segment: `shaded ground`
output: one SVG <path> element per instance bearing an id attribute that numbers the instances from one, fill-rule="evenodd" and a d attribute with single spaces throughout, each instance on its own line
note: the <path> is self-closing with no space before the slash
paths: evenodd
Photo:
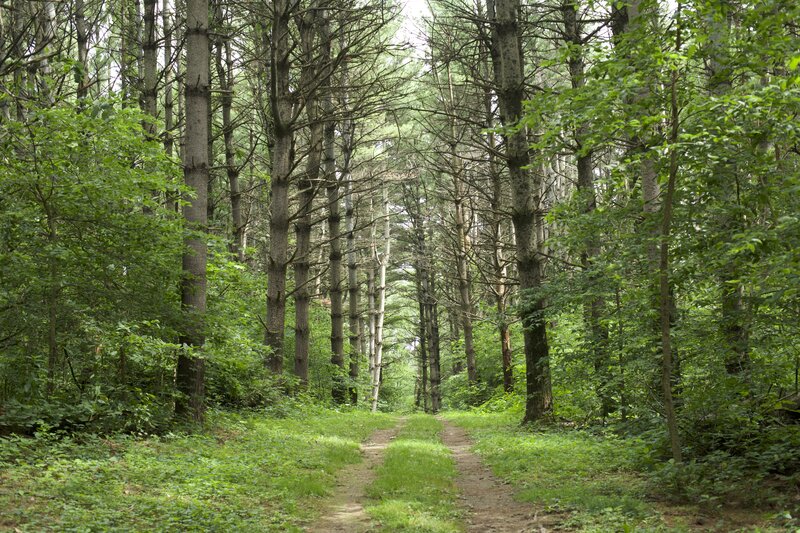
<path id="1" fill-rule="evenodd" d="M 401 429 L 404 423 L 404 419 L 400 419 L 400 423 L 393 428 L 376 431 L 367 442 L 363 443 L 360 447 L 363 458 L 362 462 L 348 466 L 339 472 L 336 483 L 337 490 L 329 499 L 323 507 L 324 511 L 317 521 L 304 529 L 310 533 L 359 533 L 371 530 L 372 524 L 364 508 L 366 497 L 365 493 L 366 489 L 376 478 L 375 470 L 382 464 L 384 450 Z"/>
<path id="2" fill-rule="evenodd" d="M 535 532 L 553 531 L 554 522 L 545 516 L 540 516 L 531 505 L 515 501 L 511 487 L 501 481 L 482 463 L 477 455 L 470 451 L 472 444 L 465 430 L 443 419 L 445 428 L 441 436 L 443 443 L 451 449 L 459 472 L 456 482 L 460 495 L 462 506 L 467 510 L 466 519 L 467 531 L 477 533 L 481 532 L 504 533 Z"/>

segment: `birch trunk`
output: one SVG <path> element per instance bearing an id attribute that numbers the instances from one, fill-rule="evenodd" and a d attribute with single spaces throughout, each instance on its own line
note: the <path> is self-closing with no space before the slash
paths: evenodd
<path id="1" fill-rule="evenodd" d="M 384 343 L 384 326 L 386 295 L 386 274 L 391 251 L 391 230 L 388 192 L 385 183 L 382 187 L 383 217 L 384 226 L 383 230 L 384 250 L 382 254 L 378 255 L 377 250 L 375 259 L 378 265 L 378 275 L 377 298 L 375 325 L 375 344 L 374 369 L 372 377 L 371 408 L 373 412 L 377 411 L 379 392 L 381 381 L 381 374 Z"/>

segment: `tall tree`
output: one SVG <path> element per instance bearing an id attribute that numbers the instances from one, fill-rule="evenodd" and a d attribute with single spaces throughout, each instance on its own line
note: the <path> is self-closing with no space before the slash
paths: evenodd
<path id="1" fill-rule="evenodd" d="M 291 174 L 294 163 L 294 96 L 291 87 L 291 56 L 294 45 L 289 23 L 298 4 L 290 0 L 278 0 L 270 3 L 272 16 L 269 71 L 271 121 L 269 134 L 272 142 L 271 152 L 269 246 L 267 265 L 267 302 L 265 332 L 265 343 L 269 351 L 267 363 L 273 373 L 280 374 L 283 369 L 286 298 L 286 277 L 288 261 L 289 204 L 289 190 Z"/>
<path id="2" fill-rule="evenodd" d="M 324 123 L 319 115 L 320 105 L 317 87 L 317 77 L 321 75 L 322 63 L 328 59 L 316 53 L 320 21 L 319 9 L 310 9 L 298 14 L 297 24 L 301 42 L 302 62 L 299 86 L 304 99 L 304 105 L 308 124 L 309 138 L 305 169 L 297 181 L 299 201 L 295 222 L 296 251 L 293 263 L 295 279 L 294 299 L 295 303 L 295 359 L 294 370 L 304 387 L 308 382 L 309 351 L 310 345 L 309 312 L 310 306 L 310 268 L 313 201 L 319 184 L 320 165 L 323 154 L 323 131 Z"/>
<path id="3" fill-rule="evenodd" d="M 521 295 L 526 300 L 520 307 L 524 331 L 523 335 L 526 365 L 526 407 L 524 420 L 528 422 L 538 420 L 552 411 L 552 394 L 550 380 L 549 352 L 544 311 L 544 298 L 535 292 L 542 288 L 543 266 L 537 243 L 537 216 L 541 192 L 541 175 L 529 170 L 530 157 L 528 151 L 527 128 L 520 124 L 524 94 L 524 69 L 518 20 L 520 8 L 518 0 L 487 0 L 487 10 L 492 29 L 492 55 L 501 121 L 504 127 L 505 157 L 511 179 L 512 199 L 512 219 L 516 238 L 517 270 Z"/>
<path id="4" fill-rule="evenodd" d="M 323 137 L 323 168 L 326 190 L 328 214 L 327 220 L 330 245 L 329 264 L 329 291 L 331 303 L 331 333 L 330 337 L 331 355 L 331 362 L 336 368 L 332 393 L 335 402 L 344 403 L 347 395 L 344 344 L 344 321 L 342 275 L 342 257 L 340 200 L 340 178 L 337 174 L 335 150 L 336 124 L 334 113 L 334 102 L 330 71 L 334 66 L 332 52 L 331 13 L 329 9 L 322 11 L 320 29 L 321 53 L 327 67 L 322 79 L 321 90 L 323 91 L 322 106 L 325 117 Z"/>
<path id="5" fill-rule="evenodd" d="M 389 194 L 386 184 L 381 185 L 382 194 L 383 252 L 379 253 L 376 244 L 373 244 L 373 258 L 378 267 L 377 285 L 375 288 L 376 298 L 374 325 L 374 350 L 371 380 L 371 408 L 373 412 L 377 411 L 382 376 L 385 333 L 384 327 L 386 304 L 386 275 L 391 252 L 391 227 Z"/>
<path id="6" fill-rule="evenodd" d="M 209 7 L 208 0 L 187 0 L 186 37 L 186 148 L 184 156 L 184 177 L 186 185 L 192 194 L 183 208 L 183 214 L 187 224 L 186 249 L 183 255 L 183 275 L 181 285 L 181 301 L 185 316 L 180 342 L 184 347 L 179 354 L 176 375 L 176 386 L 183 395 L 176 400 L 176 412 L 189 417 L 196 421 L 202 421 L 204 408 L 204 359 L 200 353 L 205 343 L 206 283 L 207 246 L 205 233 L 207 222 L 207 185 L 209 170 L 207 142 L 209 125 L 207 112 L 210 86 L 208 21 Z"/>

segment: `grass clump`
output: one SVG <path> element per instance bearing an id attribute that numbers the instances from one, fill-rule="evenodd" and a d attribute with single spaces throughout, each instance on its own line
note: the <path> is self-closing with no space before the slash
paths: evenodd
<path id="1" fill-rule="evenodd" d="M 366 509 L 369 515 L 380 523 L 388 531 L 447 533 L 462 531 L 458 521 L 459 516 L 455 506 L 456 490 L 453 480 L 456 474 L 455 464 L 447 447 L 442 444 L 439 437 L 442 427 L 440 422 L 428 415 L 413 415 L 408 418 L 407 422 L 397 437 L 386 449 L 384 463 L 377 472 L 378 477 L 366 491 L 372 502 Z"/>
<path id="2" fill-rule="evenodd" d="M 199 434 L 140 439 L 122 436 L 104 438 L 88 435 L 72 438 L 0 439 L 0 529 L 39 531 L 300 531 L 299 524 L 314 512 L 308 501 L 329 493 L 333 489 L 334 473 L 344 465 L 359 461 L 358 444 L 376 429 L 390 427 L 395 421 L 389 416 L 359 412 L 341 413 L 324 411 L 309 414 L 301 420 L 267 418 L 258 414 L 213 414 L 206 430 Z"/>

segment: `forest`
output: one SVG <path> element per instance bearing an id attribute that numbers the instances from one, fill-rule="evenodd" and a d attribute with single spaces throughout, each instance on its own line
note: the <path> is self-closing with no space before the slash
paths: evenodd
<path id="1" fill-rule="evenodd" d="M 126 0 L 0 0 L 0 531 L 473 531 L 794 531 L 800 529 L 800 3 L 792 0 Z"/>

